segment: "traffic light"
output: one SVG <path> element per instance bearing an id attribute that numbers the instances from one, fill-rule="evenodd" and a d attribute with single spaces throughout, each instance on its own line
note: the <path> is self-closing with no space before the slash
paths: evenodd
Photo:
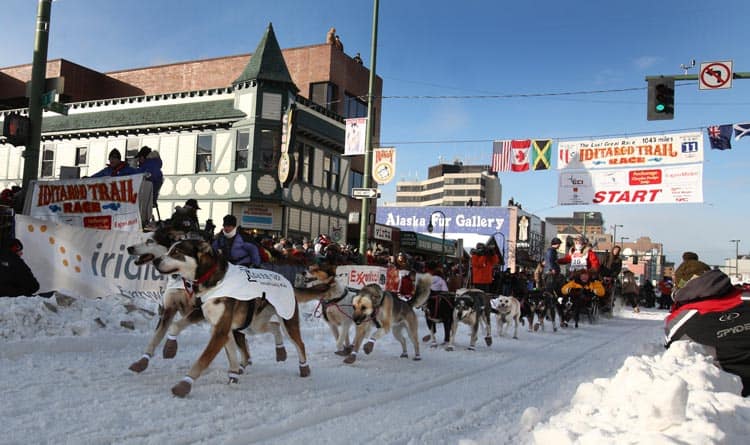
<path id="1" fill-rule="evenodd" d="M 648 99 L 647 120 L 670 120 L 674 118 L 674 89 L 675 83 L 674 78 L 668 77 L 653 79 L 648 79 Z"/>
<path id="2" fill-rule="evenodd" d="M 28 117 L 15 113 L 6 115 L 3 124 L 3 130 L 2 134 L 6 139 L 6 143 L 16 146 L 28 146 L 30 121 Z"/>

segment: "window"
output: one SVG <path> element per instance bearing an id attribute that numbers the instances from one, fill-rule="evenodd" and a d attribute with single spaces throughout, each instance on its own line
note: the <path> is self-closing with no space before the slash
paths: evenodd
<path id="1" fill-rule="evenodd" d="M 45 144 L 43 149 L 42 158 L 41 173 L 41 177 L 53 177 L 54 167 L 54 158 L 55 156 L 54 145 L 50 144 Z"/>
<path id="2" fill-rule="evenodd" d="M 314 147 L 301 143 L 298 146 L 300 157 L 300 171 L 299 180 L 306 183 L 311 184 L 313 183 L 313 163 Z"/>
<path id="3" fill-rule="evenodd" d="M 87 154 L 88 148 L 84 146 L 80 146 L 82 147 L 76 147 L 76 151 L 75 164 L 77 166 L 86 166 L 87 164 Z"/>
<path id="4" fill-rule="evenodd" d="M 359 188 L 363 187 L 363 181 L 364 175 L 359 172 L 351 170 L 349 176 L 349 187 L 348 194 L 351 195 L 352 193 L 352 188 Z"/>
<path id="5" fill-rule="evenodd" d="M 212 158 L 213 136 L 212 134 L 205 134 L 197 136 L 196 159 L 196 173 L 208 172 L 212 172 Z"/>
<path id="6" fill-rule="evenodd" d="M 269 171 L 277 168 L 277 153 L 280 153 L 280 130 L 265 129 L 261 130 L 259 143 L 256 143 L 254 150 L 254 169 L 261 170 Z"/>
<path id="7" fill-rule="evenodd" d="M 340 160 L 337 156 L 326 154 L 324 160 L 323 170 L 324 176 L 324 187 L 332 191 L 339 191 Z"/>
<path id="8" fill-rule="evenodd" d="M 235 163 L 235 170 L 244 169 L 248 167 L 249 143 L 250 139 L 250 135 L 249 131 L 238 131 L 237 134 L 236 144 Z"/>
<path id="9" fill-rule="evenodd" d="M 313 102 L 325 108 L 334 112 L 338 112 L 338 93 L 336 84 L 329 82 L 321 82 L 319 83 L 314 83 L 310 85 L 310 97 Z"/>
<path id="10" fill-rule="evenodd" d="M 344 116 L 345 118 L 366 117 L 367 115 L 367 103 L 363 100 L 356 96 L 349 93 L 345 93 Z"/>
<path id="11" fill-rule="evenodd" d="M 140 138 L 128 138 L 126 142 L 125 159 L 123 160 L 131 166 L 136 167 L 138 166 L 136 157 L 139 150 L 140 150 L 141 142 Z"/>

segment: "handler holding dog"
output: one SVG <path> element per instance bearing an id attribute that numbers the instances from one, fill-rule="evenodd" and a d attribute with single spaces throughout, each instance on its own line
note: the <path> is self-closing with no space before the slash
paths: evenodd
<path id="1" fill-rule="evenodd" d="M 253 243 L 245 240 L 239 232 L 240 230 L 237 226 L 237 218 L 233 215 L 226 215 L 223 219 L 223 228 L 211 247 L 227 259 L 227 261 L 233 264 L 249 267 L 258 267 L 261 263 L 258 247 Z"/>

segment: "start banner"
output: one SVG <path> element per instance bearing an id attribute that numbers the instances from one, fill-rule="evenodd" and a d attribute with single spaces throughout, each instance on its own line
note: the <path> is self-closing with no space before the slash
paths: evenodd
<path id="1" fill-rule="evenodd" d="M 697 163 L 703 161 L 703 135 L 699 132 L 692 132 L 632 137 L 575 141 L 562 141 L 558 143 L 558 157 L 557 168 L 574 170 L 585 169 L 597 169 L 621 167 L 636 167 L 670 165 L 674 164 Z"/>
<path id="2" fill-rule="evenodd" d="M 702 163 L 685 165 L 636 169 L 589 170 L 565 171 L 560 173 L 558 191 L 558 205 L 579 205 L 590 204 L 613 205 L 636 204 L 687 203 L 703 203 L 702 186 Z"/>
<path id="3" fill-rule="evenodd" d="M 24 213 L 39 218 L 81 227 L 109 230 L 138 231 L 142 229 L 141 221 L 144 203 L 150 212 L 151 198 L 142 190 L 142 186 L 149 185 L 150 192 L 150 182 L 144 180 L 143 173 L 130 176 L 90 178 L 32 182 L 32 193 L 30 199 L 27 199 Z"/>
<path id="4" fill-rule="evenodd" d="M 16 215 L 16 237 L 20 239 L 24 246 L 24 260 L 32 270 L 40 285 L 40 292 L 58 290 L 68 295 L 95 298 L 100 298 L 115 294 L 125 296 L 131 299 L 158 302 L 167 282 L 165 276 L 156 271 L 151 263 L 139 267 L 133 263 L 138 257 L 128 255 L 126 247 L 143 242 L 148 236 L 141 232 L 105 231 L 78 227 L 30 217 L 25 215 Z"/>

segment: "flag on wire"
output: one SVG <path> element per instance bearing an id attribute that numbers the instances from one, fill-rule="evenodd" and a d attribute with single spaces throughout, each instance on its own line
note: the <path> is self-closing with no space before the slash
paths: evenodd
<path id="1" fill-rule="evenodd" d="M 750 134 L 750 123 L 742 123 L 740 124 L 734 124 L 734 128 L 735 140 L 738 140 Z"/>
<path id="2" fill-rule="evenodd" d="M 550 168 L 551 160 L 551 140 L 532 140 L 533 149 L 533 155 L 532 170 L 547 170 Z"/>
<path id="3" fill-rule="evenodd" d="M 506 140 L 504 141 L 493 141 L 493 152 L 491 166 L 491 172 L 506 172 L 511 170 L 511 141 Z"/>
<path id="4" fill-rule="evenodd" d="M 721 150 L 731 149 L 732 125 L 719 125 L 707 127 L 707 131 L 711 148 Z"/>
<path id="5" fill-rule="evenodd" d="M 531 139 L 525 140 L 512 140 L 511 144 L 513 152 L 512 155 L 512 159 L 511 170 L 514 172 L 524 172 L 529 170 L 530 166 L 529 152 L 531 145 Z"/>

